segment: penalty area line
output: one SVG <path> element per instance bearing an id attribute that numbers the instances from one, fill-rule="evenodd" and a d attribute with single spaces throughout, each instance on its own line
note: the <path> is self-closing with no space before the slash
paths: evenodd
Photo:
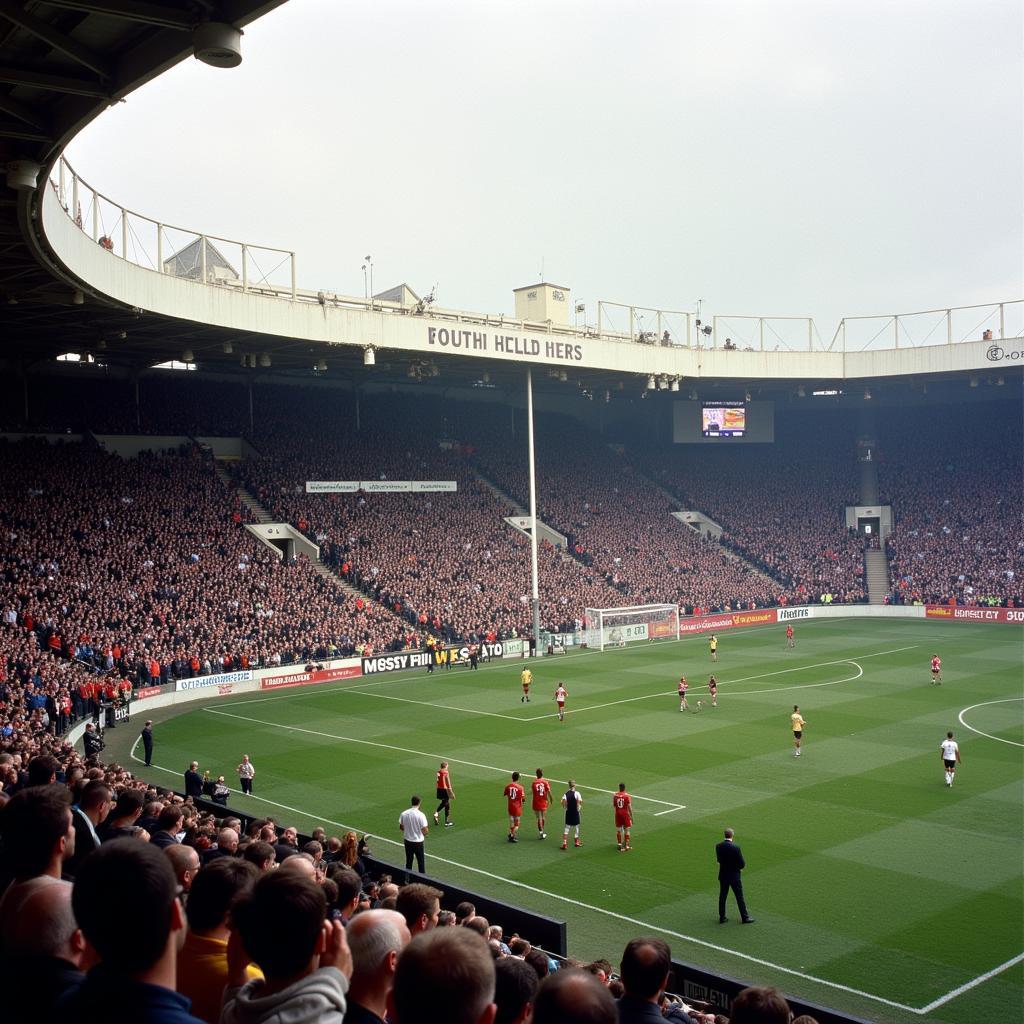
<path id="1" fill-rule="evenodd" d="M 446 755 L 429 752 L 353 737 L 346 736 L 280 723 L 266 721 L 223 711 L 210 707 L 202 709 L 207 713 L 240 720 L 278 730 L 286 730 L 344 742 L 348 742 L 423 757 L 440 760 L 444 759 L 452 763 L 510 775 L 513 770 L 455 758 Z M 632 798 L 665 806 L 672 810 L 680 810 L 686 807 L 670 801 L 636 795 Z M 592 792 L 614 795 L 619 791 L 589 785 L 582 787 Z M 549 778 L 549 782 L 567 785 L 569 781 Z"/>

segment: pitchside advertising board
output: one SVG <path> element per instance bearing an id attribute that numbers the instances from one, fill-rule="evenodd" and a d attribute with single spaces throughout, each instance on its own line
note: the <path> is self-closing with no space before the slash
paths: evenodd
<path id="1" fill-rule="evenodd" d="M 1024 624 L 1024 608 L 967 607 L 943 605 L 925 605 L 925 617 L 935 619 L 945 619 L 963 622 L 990 622 Z"/>
<path id="2" fill-rule="evenodd" d="M 462 665 L 470 665 L 470 654 L 469 645 L 459 647 L 437 648 L 433 650 L 407 651 L 362 658 L 362 675 L 372 675 L 417 668 L 428 669 L 432 659 L 435 666 Z M 509 643 L 518 643 L 520 653 L 522 649 L 522 641 L 479 643 L 479 659 L 483 661 L 504 657 Z"/>

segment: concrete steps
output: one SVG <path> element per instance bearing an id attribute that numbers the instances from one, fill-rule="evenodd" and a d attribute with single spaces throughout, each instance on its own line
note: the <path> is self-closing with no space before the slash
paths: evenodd
<path id="1" fill-rule="evenodd" d="M 275 518 L 253 495 L 244 488 L 240 486 L 223 465 L 224 460 L 216 459 L 214 463 L 216 474 L 227 486 L 238 494 L 241 504 L 251 512 L 257 523 L 264 524 L 275 523 Z"/>
<path id="2" fill-rule="evenodd" d="M 883 605 L 890 590 L 890 579 L 888 562 L 883 550 L 867 550 L 864 557 L 865 576 L 867 587 L 869 604 L 876 605 Z"/>

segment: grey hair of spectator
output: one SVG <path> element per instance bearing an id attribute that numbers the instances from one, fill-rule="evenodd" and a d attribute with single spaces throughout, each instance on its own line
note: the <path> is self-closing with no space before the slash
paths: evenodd
<path id="1" fill-rule="evenodd" d="M 618 1024 L 618 1011 L 615 1002 L 607 990 L 594 975 L 579 969 L 563 969 L 549 975 L 540 985 L 535 998 L 532 1020 L 533 1024 Z"/>
<path id="2" fill-rule="evenodd" d="M 492 1024 L 497 1009 L 494 1003 L 495 979 L 494 963 L 486 943 L 479 935 L 461 928 L 434 929 L 415 936 L 399 958 L 393 987 L 388 997 L 389 1018 L 396 1024 L 419 1024 L 424 1018 L 425 1010 L 442 1006 L 446 1024 Z"/>
<path id="3" fill-rule="evenodd" d="M 371 975 L 377 971 L 386 957 L 391 953 L 400 954 L 410 939 L 408 927 L 402 915 L 395 911 L 377 909 L 363 912 L 352 919 L 346 934 L 353 961 L 353 977 Z"/>
<path id="4" fill-rule="evenodd" d="M 64 881 L 51 884 L 39 884 L 19 903 L 18 912 L 4 942 L 6 948 L 20 956 L 46 957 L 62 959 L 78 965 L 84 948 L 84 942 L 72 909 L 72 886 Z"/>

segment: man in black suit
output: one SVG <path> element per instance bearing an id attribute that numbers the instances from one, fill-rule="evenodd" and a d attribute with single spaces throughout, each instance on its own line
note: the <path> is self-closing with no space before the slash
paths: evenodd
<path id="1" fill-rule="evenodd" d="M 197 799 L 203 797 L 203 780 L 198 770 L 199 766 L 198 762 L 192 761 L 188 770 L 184 774 L 185 793 L 186 797 L 192 797 Z"/>
<path id="2" fill-rule="evenodd" d="M 79 866 L 86 857 L 102 843 L 97 830 L 107 818 L 112 805 L 111 801 L 112 791 L 102 780 L 93 780 L 86 784 L 82 791 L 78 803 L 72 807 L 72 823 L 75 831 L 74 854 L 64 862 L 64 874 L 68 877 L 74 877 Z"/>
<path id="3" fill-rule="evenodd" d="M 719 923 L 726 923 L 726 898 L 731 887 L 736 900 L 743 924 L 753 923 L 754 919 L 749 916 L 744 898 L 741 877 L 741 872 L 746 866 L 739 846 L 733 842 L 734 830 L 726 827 L 723 840 L 716 845 L 716 856 L 719 866 L 720 893 L 719 898 Z"/>
<path id="4" fill-rule="evenodd" d="M 152 720 L 146 720 L 140 735 L 143 743 L 145 760 L 145 765 L 148 767 L 152 765 L 153 745 Z"/>

